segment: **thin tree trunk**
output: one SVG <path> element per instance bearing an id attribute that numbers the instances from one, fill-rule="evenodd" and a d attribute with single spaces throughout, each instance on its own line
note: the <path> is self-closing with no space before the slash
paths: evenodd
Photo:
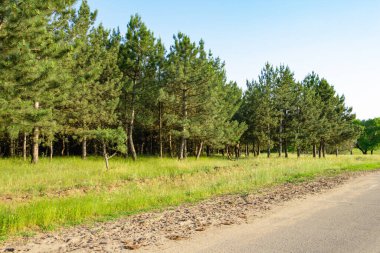
<path id="1" fill-rule="evenodd" d="M 322 141 L 320 141 L 319 150 L 319 152 L 318 155 L 320 159 L 322 157 L 322 153 L 323 145 Z"/>
<path id="2" fill-rule="evenodd" d="M 38 126 L 35 126 L 33 130 L 33 141 L 32 158 L 32 163 L 34 164 L 38 163 L 39 157 L 39 138 L 40 130 Z M 39 109 L 39 102 L 35 102 L 34 105 L 34 109 L 37 110 Z"/>
<path id="3" fill-rule="evenodd" d="M 82 159 L 86 159 L 87 157 L 87 137 L 83 137 L 82 142 Z"/>
<path id="4" fill-rule="evenodd" d="M 267 154 L 268 159 L 270 156 L 271 151 L 270 150 L 271 143 L 270 142 L 270 126 L 268 123 L 267 127 L 268 133 L 268 139 Z"/>
<path id="5" fill-rule="evenodd" d="M 301 152 L 300 148 L 298 146 L 297 151 L 297 158 L 300 158 Z"/>
<path id="6" fill-rule="evenodd" d="M 185 131 L 186 133 L 186 127 L 184 126 L 183 125 L 182 130 L 181 144 L 180 146 L 179 159 L 181 160 L 185 158 L 186 142 Z M 182 118 L 185 122 L 187 118 L 187 96 L 186 91 L 184 88 L 182 91 Z"/>
<path id="7" fill-rule="evenodd" d="M 172 159 L 173 157 L 173 153 L 172 150 L 173 152 L 172 145 L 172 136 L 173 135 L 169 134 L 169 152 Z"/>
<path id="8" fill-rule="evenodd" d="M 15 155 L 15 142 L 14 138 L 10 138 L 10 147 L 9 145 L 10 151 L 10 157 L 12 157 L 12 159 Z"/>
<path id="9" fill-rule="evenodd" d="M 62 145 L 61 156 L 64 156 L 65 152 L 64 154 L 65 150 L 65 138 L 63 135 L 62 141 Z"/>
<path id="10" fill-rule="evenodd" d="M 53 141 L 51 140 L 49 144 L 50 144 L 50 161 L 52 161 L 53 157 Z"/>
<path id="11" fill-rule="evenodd" d="M 202 152 L 203 144 L 203 142 L 201 141 L 198 148 L 197 147 L 198 151 L 197 149 L 196 159 L 198 160 L 199 159 Z"/>
<path id="12" fill-rule="evenodd" d="M 132 105 L 132 109 L 131 118 L 129 126 L 128 137 L 130 150 L 132 157 L 133 160 L 135 161 L 137 158 L 136 150 L 135 149 L 133 139 L 133 132 L 134 122 L 135 114 L 134 105 Z"/>
<path id="13" fill-rule="evenodd" d="M 337 146 L 336 148 L 336 152 L 335 150 L 336 157 L 338 157 L 339 151 Z"/>
<path id="14" fill-rule="evenodd" d="M 313 144 L 313 158 L 316 158 L 317 149 L 316 144 Z"/>
<path id="15" fill-rule="evenodd" d="M 260 156 L 261 152 L 260 142 L 258 142 L 257 147 L 257 156 Z"/>
<path id="16" fill-rule="evenodd" d="M 131 118 L 129 124 L 128 137 L 130 149 L 131 154 L 134 161 L 137 159 L 137 156 L 134 144 L 133 137 L 133 132 L 135 116 L 135 98 L 136 94 L 135 93 L 136 79 L 133 80 L 132 97 L 131 105 L 132 107 L 131 114 Z"/>
<path id="17" fill-rule="evenodd" d="M 374 150 L 371 150 L 371 155 L 373 155 Z"/>
<path id="18" fill-rule="evenodd" d="M 206 156 L 209 157 L 210 155 L 210 148 L 207 144 L 206 149 Z"/>
<path id="19" fill-rule="evenodd" d="M 163 146 L 162 129 L 162 102 L 160 102 L 159 105 L 159 138 L 160 152 L 159 150 L 160 154 L 161 159 L 163 156 Z"/>
<path id="20" fill-rule="evenodd" d="M 278 154 L 280 158 L 282 154 L 282 141 L 283 141 L 281 136 L 282 134 L 283 129 L 282 124 L 282 117 L 281 115 L 279 130 L 279 136 L 280 134 L 279 141 L 279 145 Z"/>
<path id="21" fill-rule="evenodd" d="M 226 145 L 226 151 L 227 157 L 230 161 L 231 160 L 231 156 L 229 146 L 230 145 Z"/>
<path id="22" fill-rule="evenodd" d="M 140 151 L 140 155 L 143 155 L 144 151 L 145 142 L 142 142 Z"/>
<path id="23" fill-rule="evenodd" d="M 187 149 L 187 139 L 185 139 L 184 152 L 184 159 L 188 158 L 187 157 L 187 152 L 188 154 Z"/>
<path id="24" fill-rule="evenodd" d="M 102 144 L 103 148 L 103 155 L 105 162 L 107 172 L 109 169 L 109 161 L 107 151 L 106 144 L 103 140 Z"/>
<path id="25" fill-rule="evenodd" d="M 25 162 L 27 159 L 27 134 L 28 133 L 24 132 L 23 139 L 23 158 Z"/>
<path id="26" fill-rule="evenodd" d="M 96 142 L 94 142 L 93 147 L 94 151 L 94 155 L 97 156 L 98 152 L 98 144 L 97 146 Z"/>
<path id="27" fill-rule="evenodd" d="M 288 144 L 286 138 L 284 144 L 285 158 L 288 158 Z"/>
<path id="28" fill-rule="evenodd" d="M 324 141 L 322 147 L 323 158 L 325 158 L 326 151 Z"/>

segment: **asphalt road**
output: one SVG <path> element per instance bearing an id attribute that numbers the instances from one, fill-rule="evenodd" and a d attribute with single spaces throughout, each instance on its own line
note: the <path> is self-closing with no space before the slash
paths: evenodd
<path id="1" fill-rule="evenodd" d="M 214 253 L 235 252 L 321 252 L 326 253 L 330 252 L 339 253 L 356 252 L 365 253 L 380 252 L 380 173 L 375 173 L 357 178 L 338 188 L 323 194 L 289 202 L 273 209 L 270 213 L 247 224 L 211 229 L 197 235 L 193 238 L 186 241 L 172 242 L 157 249 L 150 249 L 141 251 L 162 252 L 168 253 L 177 252 L 185 253 L 190 252 Z"/>

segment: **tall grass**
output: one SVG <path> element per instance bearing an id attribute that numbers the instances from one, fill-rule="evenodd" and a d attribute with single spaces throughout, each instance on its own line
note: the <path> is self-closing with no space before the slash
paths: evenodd
<path id="1" fill-rule="evenodd" d="M 380 168 L 380 156 L 352 156 L 328 157 L 324 159 L 314 159 L 306 156 L 300 159 L 293 157 L 288 159 L 280 158 L 250 158 L 231 161 L 218 157 L 214 158 L 190 159 L 183 161 L 179 161 L 171 159 L 141 158 L 136 162 L 120 159 L 112 160 L 111 171 L 105 171 L 102 158 L 90 158 L 84 161 L 79 158 L 57 158 L 52 162 L 43 159 L 38 165 L 31 165 L 17 159 L 6 159 L 0 160 L 0 236 L 7 236 L 31 231 L 51 229 L 64 225 L 71 225 L 85 222 L 122 216 L 144 211 L 178 205 L 182 203 L 194 202 L 217 195 L 236 193 L 251 192 L 266 187 L 287 182 L 296 182 L 311 179 L 317 176 L 338 174 L 344 171 L 365 170 Z"/>

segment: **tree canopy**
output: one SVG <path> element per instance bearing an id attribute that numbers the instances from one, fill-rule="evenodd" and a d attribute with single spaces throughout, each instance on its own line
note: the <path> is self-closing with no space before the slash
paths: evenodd
<path id="1" fill-rule="evenodd" d="M 288 158 L 288 151 L 324 156 L 326 152 L 338 154 L 338 149 L 350 149 L 356 144 L 365 154 L 379 146 L 378 119 L 360 122 L 356 120 L 351 108 L 345 105 L 345 96 L 337 94 L 333 86 L 325 79 L 312 72 L 301 81 L 297 81 L 292 70 L 286 65 L 274 66 L 266 62 L 257 80 L 248 81 L 244 91 L 235 82 L 228 80 L 224 61 L 207 49 L 204 41 L 195 42 L 187 34 L 180 32 L 174 35 L 172 45 L 167 49 L 136 13 L 128 21 L 126 34 L 120 34 L 119 29 L 111 30 L 95 24 L 97 12 L 91 10 L 86 0 L 82 1 L 79 8 L 74 7 L 74 0 L 62 1 L 23 0 L 19 1 L 2 0 L 0 7 L 0 156 L 31 156 L 32 162 L 37 163 L 40 155 L 80 155 L 85 159 L 88 155 L 102 155 L 108 168 L 108 160 L 114 155 L 131 156 L 135 161 L 139 155 L 175 156 L 182 160 L 191 155 L 199 157 L 205 152 L 208 156 L 216 152 L 231 158 L 232 152 L 238 158 L 244 144 L 247 155 L 251 149 L 256 156 L 265 150 L 269 158 L 272 151 Z"/>

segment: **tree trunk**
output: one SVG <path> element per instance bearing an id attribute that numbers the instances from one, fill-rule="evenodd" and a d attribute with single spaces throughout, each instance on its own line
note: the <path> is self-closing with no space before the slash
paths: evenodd
<path id="1" fill-rule="evenodd" d="M 269 159 L 270 155 L 270 151 L 271 153 L 270 148 L 271 145 L 270 140 L 270 126 L 268 123 L 267 128 L 268 139 L 267 150 L 267 156 Z"/>
<path id="2" fill-rule="evenodd" d="M 134 145 L 133 136 L 133 132 L 135 116 L 135 102 L 136 90 L 135 92 L 136 84 L 136 79 L 134 79 L 133 82 L 132 92 L 131 109 L 131 116 L 129 124 L 128 134 L 128 138 L 130 150 L 132 157 L 133 161 L 136 161 L 137 157 L 136 150 Z"/>
<path id="3" fill-rule="evenodd" d="M 278 154 L 280 158 L 282 154 L 282 136 L 281 138 L 283 128 L 282 125 L 282 116 L 281 116 L 279 129 L 279 133 L 280 137 L 279 136 L 279 141 Z"/>
<path id="4" fill-rule="evenodd" d="M 318 154 L 320 159 L 322 157 L 322 153 L 323 145 L 322 141 L 320 141 L 319 149 L 319 153 Z"/>
<path id="5" fill-rule="evenodd" d="M 337 146 L 335 151 L 336 157 L 338 157 L 339 151 Z"/>
<path id="6" fill-rule="evenodd" d="M 172 140 L 172 136 L 173 135 L 169 134 L 169 152 L 172 159 L 173 157 L 173 153 Z"/>
<path id="7" fill-rule="evenodd" d="M 199 159 L 202 152 L 203 144 L 203 142 L 200 142 L 198 149 L 197 147 L 198 151 L 197 149 L 196 159 L 198 160 Z"/>
<path id="8" fill-rule="evenodd" d="M 34 164 L 38 163 L 39 157 L 39 138 L 40 130 L 38 126 L 35 126 L 33 130 L 33 141 L 32 158 L 32 163 Z M 35 110 L 38 110 L 39 108 L 39 102 L 35 102 L 34 105 Z"/>
<path id="9" fill-rule="evenodd" d="M 208 145 L 206 147 L 206 156 L 209 157 L 210 155 L 210 149 Z"/>
<path id="10" fill-rule="evenodd" d="M 96 142 L 94 142 L 93 147 L 94 151 L 94 155 L 97 156 L 98 152 L 98 146 Z"/>
<path id="11" fill-rule="evenodd" d="M 82 159 L 86 159 L 87 157 L 87 137 L 83 137 L 82 142 Z"/>
<path id="12" fill-rule="evenodd" d="M 128 137 L 130 150 L 132 157 L 133 160 L 135 161 L 137 158 L 137 156 L 133 140 L 133 132 L 134 122 L 135 114 L 134 105 L 132 105 L 132 109 L 131 118 L 129 125 Z"/>
<path id="13" fill-rule="evenodd" d="M 144 154 L 144 150 L 145 142 L 142 142 L 140 151 L 140 155 L 143 155 Z"/>
<path id="14" fill-rule="evenodd" d="M 62 145 L 61 156 L 64 156 L 65 146 L 65 138 L 63 135 L 62 141 Z"/>
<path id="15" fill-rule="evenodd" d="M 226 145 L 226 154 L 228 159 L 231 160 L 230 152 L 229 147 L 229 145 Z"/>
<path id="16" fill-rule="evenodd" d="M 103 140 L 102 144 L 103 148 L 103 155 L 105 162 L 107 172 L 109 169 L 109 161 L 107 151 L 106 144 Z"/>
<path id="17" fill-rule="evenodd" d="M 180 149 L 179 155 L 179 159 L 181 160 L 185 158 L 186 142 L 186 138 L 185 134 L 186 130 L 185 124 L 182 128 L 182 133 Z M 187 117 L 187 98 L 186 89 L 183 89 L 182 92 L 182 117 L 183 121 L 186 121 Z"/>
<path id="18" fill-rule="evenodd" d="M 317 149 L 316 144 L 313 144 L 313 158 L 316 158 Z"/>
<path id="19" fill-rule="evenodd" d="M 285 158 L 288 158 L 288 145 L 287 147 L 288 144 L 286 138 L 284 144 Z"/>
<path id="20" fill-rule="evenodd" d="M 49 145 L 50 147 L 50 153 L 49 151 L 50 155 L 50 161 L 52 161 L 53 157 L 53 141 L 51 140 L 49 144 L 51 145 Z"/>
<path id="21" fill-rule="evenodd" d="M 27 159 L 27 134 L 28 133 L 24 132 L 23 139 L 23 158 L 25 162 Z"/>
<path id="22" fill-rule="evenodd" d="M 325 146 L 325 145 L 323 142 L 322 148 L 323 158 L 325 158 L 326 151 Z"/>
<path id="23" fill-rule="evenodd" d="M 159 146 L 160 152 L 159 150 L 160 155 L 160 158 L 164 157 L 163 156 L 163 146 L 162 129 L 162 102 L 160 102 L 159 105 Z"/>
<path id="24" fill-rule="evenodd" d="M 187 152 L 188 154 L 187 149 L 187 139 L 185 139 L 184 152 L 184 159 L 188 158 L 187 157 Z"/>
<path id="25" fill-rule="evenodd" d="M 257 155 L 258 157 L 261 153 L 260 141 L 259 143 L 258 141 L 257 148 Z"/>
<path id="26" fill-rule="evenodd" d="M 15 142 L 14 138 L 10 138 L 10 147 L 9 145 L 10 149 L 10 157 L 12 157 L 12 159 L 15 155 Z"/>
<path id="27" fill-rule="evenodd" d="M 300 158 L 301 152 L 300 148 L 298 146 L 297 151 L 297 158 Z"/>
<path id="28" fill-rule="evenodd" d="M 371 150 L 371 155 L 373 155 L 374 150 Z"/>

